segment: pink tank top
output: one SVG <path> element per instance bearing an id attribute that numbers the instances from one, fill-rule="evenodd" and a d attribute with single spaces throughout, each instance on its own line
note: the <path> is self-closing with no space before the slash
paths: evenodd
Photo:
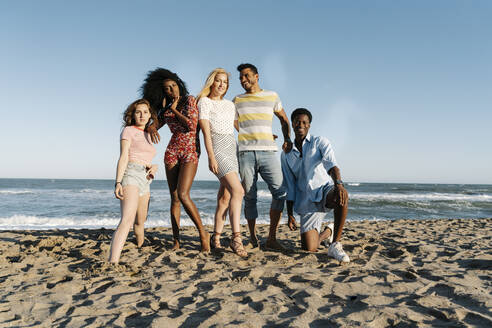
<path id="1" fill-rule="evenodd" d="M 151 141 L 150 137 L 147 132 L 134 126 L 127 126 L 122 131 L 120 139 L 130 140 L 129 159 L 130 162 L 135 162 L 143 164 L 151 164 L 152 160 L 156 153 L 156 150 Z"/>

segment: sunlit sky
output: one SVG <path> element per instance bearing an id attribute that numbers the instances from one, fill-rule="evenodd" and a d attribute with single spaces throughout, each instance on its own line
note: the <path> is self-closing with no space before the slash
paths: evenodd
<path id="1" fill-rule="evenodd" d="M 243 92 L 235 66 L 243 62 L 251 62 L 259 68 L 260 87 L 278 92 L 288 116 L 296 107 L 306 107 L 313 112 L 312 134 L 325 136 L 332 141 L 344 181 L 361 182 L 492 183 L 492 1 L 163 1 L 4 1 L 0 2 L 0 76 L 1 144 L 0 178 L 114 178 L 119 149 L 122 113 L 128 104 L 140 96 L 139 89 L 148 71 L 160 66 L 177 72 L 194 95 L 200 90 L 209 72 L 216 67 L 223 67 L 232 74 L 227 99 Z M 157 179 L 165 179 L 162 158 L 171 133 L 165 126 L 161 131 L 162 139 L 154 162 L 160 164 Z M 206 155 L 202 155 L 196 179 L 203 180 L 216 179 L 208 170 Z M 274 120 L 274 132 L 281 135 L 279 120 Z"/>

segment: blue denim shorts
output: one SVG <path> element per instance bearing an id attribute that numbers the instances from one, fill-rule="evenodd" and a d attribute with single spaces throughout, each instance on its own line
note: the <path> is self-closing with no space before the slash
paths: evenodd
<path id="1" fill-rule="evenodd" d="M 139 196 L 142 196 L 147 193 L 150 193 L 150 185 L 152 181 L 147 179 L 148 173 L 144 165 L 130 162 L 127 166 L 121 184 L 123 187 L 129 185 L 133 185 L 139 187 Z"/>

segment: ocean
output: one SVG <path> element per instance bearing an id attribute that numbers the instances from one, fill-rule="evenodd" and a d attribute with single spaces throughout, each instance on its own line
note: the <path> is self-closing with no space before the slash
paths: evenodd
<path id="1" fill-rule="evenodd" d="M 120 210 L 119 201 L 113 195 L 114 180 L 50 179 L 0 179 L 0 230 L 30 230 L 85 228 L 116 228 L 120 218 Z M 442 184 L 359 183 L 345 183 L 350 196 L 348 221 L 359 220 L 457 218 L 475 218 L 492 217 L 492 185 Z M 170 226 L 169 204 L 170 198 L 166 181 L 161 180 L 151 183 L 151 199 L 147 227 Z M 191 190 L 191 196 L 199 210 L 203 223 L 212 226 L 216 202 L 216 194 L 219 185 L 217 181 L 195 181 Z M 257 223 L 269 223 L 268 215 L 271 196 L 265 184 L 261 181 L 258 192 L 258 210 L 260 214 Z M 192 225 L 191 221 L 182 209 L 181 225 Z M 327 219 L 332 219 L 332 214 L 328 213 Z M 281 222 L 287 221 L 285 213 Z M 243 217 L 242 223 L 246 223 Z"/>

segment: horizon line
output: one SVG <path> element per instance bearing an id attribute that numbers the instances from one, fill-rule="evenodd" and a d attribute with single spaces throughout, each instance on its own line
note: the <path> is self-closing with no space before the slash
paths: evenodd
<path id="1" fill-rule="evenodd" d="M 440 184 L 447 185 L 445 184 L 452 185 L 492 185 L 492 183 L 462 183 L 440 182 L 393 182 L 395 181 L 389 182 L 379 182 L 357 181 L 345 181 L 344 184 L 352 184 L 356 183 L 361 184 L 361 183 L 366 184 Z M 5 180 L 9 179 L 14 180 L 97 180 L 106 181 L 106 180 L 110 181 L 115 179 L 109 178 L 19 178 L 17 177 L 13 178 L 9 177 L 9 178 L 0 177 L 0 180 Z M 220 182 L 216 179 L 195 179 L 194 181 L 214 182 L 213 181 Z M 165 182 L 168 179 L 153 180 L 156 181 L 161 181 Z M 259 180 L 259 182 L 264 182 L 263 180 Z"/>

